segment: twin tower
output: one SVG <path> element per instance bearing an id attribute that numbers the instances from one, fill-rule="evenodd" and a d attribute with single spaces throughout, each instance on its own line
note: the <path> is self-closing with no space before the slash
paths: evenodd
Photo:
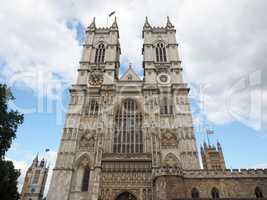
<path id="1" fill-rule="evenodd" d="M 118 26 L 115 18 L 110 28 L 97 28 L 94 20 L 87 29 L 84 47 L 79 69 L 77 81 L 70 89 L 70 101 L 53 175 L 47 199 L 52 200 L 101 200 L 125 200 L 129 199 L 148 200 L 166 198 L 167 192 L 165 178 L 174 176 L 180 178 L 185 170 L 200 169 L 192 118 L 188 97 L 189 89 L 182 79 L 182 69 L 178 51 L 178 45 L 176 39 L 176 30 L 168 18 L 165 27 L 152 27 L 146 18 L 143 28 L 142 35 L 144 41 L 142 49 L 143 59 L 144 78 L 142 79 L 136 74 L 131 66 L 123 76 L 119 77 L 121 47 L 120 47 Z"/>

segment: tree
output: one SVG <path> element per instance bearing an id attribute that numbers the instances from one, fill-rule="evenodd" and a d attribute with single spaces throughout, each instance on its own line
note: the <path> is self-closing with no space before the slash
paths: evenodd
<path id="1" fill-rule="evenodd" d="M 23 123 L 23 115 L 18 112 L 8 108 L 8 102 L 14 99 L 13 95 L 6 85 L 0 84 L 0 194 L 1 200 L 16 200 L 19 198 L 19 194 L 17 190 L 17 180 L 20 175 L 20 172 L 14 168 L 12 161 L 8 161 L 4 159 L 6 153 L 11 146 L 12 140 L 16 138 L 16 132 L 19 125 Z"/>
<path id="2" fill-rule="evenodd" d="M 17 190 L 17 180 L 20 175 L 20 171 L 14 168 L 12 161 L 0 160 L 0 194 L 1 200 L 17 200 L 19 196 L 19 194 Z"/>

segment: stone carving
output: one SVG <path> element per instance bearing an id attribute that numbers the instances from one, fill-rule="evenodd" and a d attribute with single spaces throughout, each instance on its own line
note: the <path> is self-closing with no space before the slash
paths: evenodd
<path id="1" fill-rule="evenodd" d="M 89 165 L 89 161 L 88 158 L 85 157 L 81 160 L 80 165 L 83 166 L 84 166 L 84 167 Z"/>
<path id="2" fill-rule="evenodd" d="M 169 167 L 177 167 L 181 166 L 179 164 L 179 162 L 177 158 L 174 154 L 170 153 L 166 155 L 163 162 L 163 165 Z"/>
<path id="3" fill-rule="evenodd" d="M 177 146 L 177 138 L 174 133 L 171 132 L 167 130 L 165 133 L 163 133 L 161 140 L 162 149 L 163 148 L 172 148 Z"/>
<path id="4" fill-rule="evenodd" d="M 81 151 L 82 150 L 92 150 L 94 149 L 95 141 L 94 134 L 90 133 L 87 133 L 81 137 L 79 145 Z"/>
<path id="5" fill-rule="evenodd" d="M 95 86 L 101 85 L 103 82 L 103 73 L 99 70 L 95 70 L 91 72 L 89 76 L 89 84 Z"/>

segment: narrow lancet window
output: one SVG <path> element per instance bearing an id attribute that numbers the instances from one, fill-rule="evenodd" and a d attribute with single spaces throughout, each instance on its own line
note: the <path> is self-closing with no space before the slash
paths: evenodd
<path id="1" fill-rule="evenodd" d="M 193 188 L 191 192 L 191 197 L 194 199 L 199 198 L 199 191 L 195 188 Z"/>
<path id="2" fill-rule="evenodd" d="M 89 184 L 90 174 L 90 169 L 87 165 L 84 169 L 84 172 L 82 182 L 82 186 L 81 191 L 83 192 L 88 191 Z"/>
<path id="3" fill-rule="evenodd" d="M 220 198 L 219 191 L 217 188 L 213 188 L 211 192 L 211 195 L 213 199 L 217 199 Z"/>
<path id="4" fill-rule="evenodd" d="M 260 188 L 258 187 L 256 187 L 255 190 L 255 197 L 258 198 L 263 198 L 263 194 Z"/>

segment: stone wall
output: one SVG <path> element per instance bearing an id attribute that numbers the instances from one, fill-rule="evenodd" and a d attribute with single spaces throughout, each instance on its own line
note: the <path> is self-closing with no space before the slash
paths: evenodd
<path id="1" fill-rule="evenodd" d="M 190 170 L 184 171 L 184 177 L 178 175 L 174 176 L 167 175 L 166 173 L 162 176 L 157 178 L 161 185 L 166 185 L 160 188 L 165 190 L 165 192 L 161 191 L 157 199 L 161 199 L 162 193 L 169 200 L 177 199 L 182 198 L 191 198 L 191 192 L 194 187 L 199 191 L 200 198 L 211 198 L 211 192 L 213 188 L 217 188 L 220 194 L 220 198 L 255 198 L 255 191 L 256 187 L 260 188 L 265 198 L 267 195 L 267 169 L 255 169 L 257 170 L 249 169 L 244 169 L 240 170 L 226 170 L 218 171 L 196 170 Z"/>

